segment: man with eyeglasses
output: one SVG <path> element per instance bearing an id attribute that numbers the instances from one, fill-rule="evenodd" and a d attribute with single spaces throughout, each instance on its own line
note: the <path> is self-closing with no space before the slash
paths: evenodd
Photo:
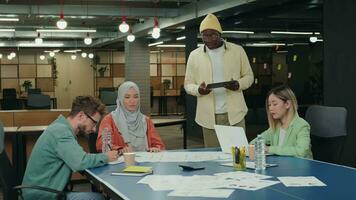
<path id="1" fill-rule="evenodd" d="M 208 14 L 200 25 L 200 31 L 204 46 L 198 48 L 191 52 L 188 59 L 184 85 L 186 92 L 197 97 L 197 105 L 195 121 L 203 128 L 203 134 L 205 147 L 218 147 L 219 143 L 214 128 L 214 124 L 237 126 L 245 128 L 245 122 L 244 118 L 247 112 L 247 108 L 242 91 L 249 88 L 253 82 L 254 76 L 246 54 L 244 50 L 241 46 L 231 43 L 225 41 L 221 38 L 222 30 L 221 26 L 216 16 L 212 14 Z M 221 82 L 228 82 L 221 84 L 223 87 L 212 88 L 206 86 L 211 83 L 219 83 Z"/>
<path id="2" fill-rule="evenodd" d="M 90 96 L 77 96 L 73 102 L 71 111 L 66 119 L 62 114 L 53 122 L 51 123 L 38 139 L 33 149 L 27 165 L 22 185 L 36 185 L 48 187 L 56 190 L 63 191 L 71 177 L 71 172 L 81 171 L 85 169 L 104 165 L 109 162 L 117 160 L 118 155 L 118 151 L 110 151 L 105 154 L 92 154 L 86 153 L 77 141 L 78 134 L 89 134 L 95 131 L 95 127 L 100 119 L 106 112 L 105 106 L 97 98 Z M 66 199 L 73 200 L 105 200 L 102 194 L 90 192 L 71 192 L 66 195 Z M 52 193 L 31 189 L 22 189 L 24 199 L 56 199 Z"/>

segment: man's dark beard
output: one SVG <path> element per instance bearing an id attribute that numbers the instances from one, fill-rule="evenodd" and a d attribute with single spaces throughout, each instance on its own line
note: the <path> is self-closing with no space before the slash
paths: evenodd
<path id="1" fill-rule="evenodd" d="M 85 133 L 85 127 L 83 125 L 79 125 L 78 128 L 79 132 L 78 130 L 78 135 L 81 135 L 85 136 L 89 135 Z"/>

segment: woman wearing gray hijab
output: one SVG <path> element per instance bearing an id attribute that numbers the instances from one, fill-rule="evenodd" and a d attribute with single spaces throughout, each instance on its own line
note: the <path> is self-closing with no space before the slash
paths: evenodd
<path id="1" fill-rule="evenodd" d="M 141 113 L 140 108 L 140 94 L 138 86 L 134 82 L 126 81 L 118 88 L 117 107 L 114 111 L 104 117 L 100 124 L 98 136 L 96 142 L 96 147 L 98 151 L 102 151 L 102 140 L 101 136 L 103 131 L 109 131 L 111 134 L 112 146 L 109 148 L 120 150 L 121 152 L 142 151 L 158 152 L 166 148 L 156 130 L 152 121 L 150 118 Z"/>

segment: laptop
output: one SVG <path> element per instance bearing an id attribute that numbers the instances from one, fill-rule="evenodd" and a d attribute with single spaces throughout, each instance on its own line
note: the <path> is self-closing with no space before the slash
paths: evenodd
<path id="1" fill-rule="evenodd" d="M 214 125 L 215 130 L 222 152 L 231 154 L 231 147 L 240 147 L 245 146 L 246 150 L 246 155 L 248 155 L 248 142 L 244 129 L 241 127 L 232 126 Z"/>

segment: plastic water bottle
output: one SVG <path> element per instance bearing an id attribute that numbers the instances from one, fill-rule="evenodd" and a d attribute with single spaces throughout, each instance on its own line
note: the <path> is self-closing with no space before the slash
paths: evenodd
<path id="1" fill-rule="evenodd" d="M 255 144 L 255 170 L 258 171 L 264 170 L 266 165 L 265 145 L 265 143 L 263 137 L 260 135 L 258 135 Z"/>
<path id="2" fill-rule="evenodd" d="M 111 134 L 109 130 L 107 129 L 109 128 L 104 128 L 102 132 L 102 153 L 105 153 L 111 150 L 111 143 L 112 145 L 111 138 Z"/>

